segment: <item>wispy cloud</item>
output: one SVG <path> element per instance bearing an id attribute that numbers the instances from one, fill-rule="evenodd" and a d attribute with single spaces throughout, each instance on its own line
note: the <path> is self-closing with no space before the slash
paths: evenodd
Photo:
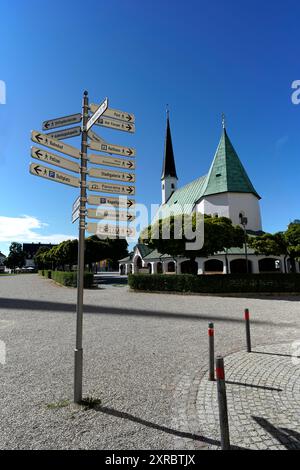
<path id="1" fill-rule="evenodd" d="M 48 227 L 48 224 L 44 223 L 37 218 L 32 216 L 25 215 L 18 217 L 10 217 L 0 216 L 0 241 L 5 245 L 13 241 L 22 242 L 42 242 L 55 244 L 67 239 L 74 239 L 75 237 L 68 234 L 56 233 L 45 235 L 38 232 L 38 230 Z"/>

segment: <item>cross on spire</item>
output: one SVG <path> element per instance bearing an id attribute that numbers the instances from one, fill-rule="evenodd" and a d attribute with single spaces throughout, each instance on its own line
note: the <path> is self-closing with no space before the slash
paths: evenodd
<path id="1" fill-rule="evenodd" d="M 222 126 L 224 130 L 226 126 L 226 120 L 225 115 L 226 114 L 222 113 Z"/>

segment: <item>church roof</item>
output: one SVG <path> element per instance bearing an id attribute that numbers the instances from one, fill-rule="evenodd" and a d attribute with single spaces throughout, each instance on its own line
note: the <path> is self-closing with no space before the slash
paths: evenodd
<path id="1" fill-rule="evenodd" d="M 165 139 L 164 156 L 163 164 L 162 173 L 161 179 L 165 179 L 164 178 L 169 176 L 174 177 L 178 180 L 177 176 L 175 163 L 173 149 L 169 119 L 169 114 L 167 114 L 167 120 L 166 135 Z"/>
<path id="2" fill-rule="evenodd" d="M 202 196 L 204 196 L 226 192 L 252 193 L 253 194 L 260 199 L 260 197 L 253 186 L 230 140 L 224 127 L 222 134 L 214 159 L 208 174 Z"/>

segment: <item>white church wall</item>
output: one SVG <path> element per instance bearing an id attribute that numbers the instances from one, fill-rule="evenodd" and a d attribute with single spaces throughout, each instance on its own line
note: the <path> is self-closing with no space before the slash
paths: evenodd
<path id="1" fill-rule="evenodd" d="M 177 188 L 177 180 L 175 177 L 171 177 L 169 176 L 162 180 L 162 204 L 165 204 L 168 200 L 172 194 Z"/>
<path id="2" fill-rule="evenodd" d="M 242 213 L 248 220 L 247 229 L 250 230 L 257 231 L 262 229 L 259 201 L 253 194 L 247 193 L 219 193 L 221 194 L 210 195 L 200 200 L 197 206 L 197 211 L 206 214 L 208 214 L 228 217 L 232 220 L 233 224 L 240 224 L 239 214 Z"/>

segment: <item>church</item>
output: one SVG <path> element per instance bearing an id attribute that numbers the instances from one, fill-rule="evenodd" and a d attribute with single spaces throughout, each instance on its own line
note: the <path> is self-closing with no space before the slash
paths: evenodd
<path id="1" fill-rule="evenodd" d="M 167 120 L 164 151 L 163 165 L 161 177 L 161 188 L 162 196 L 161 205 L 152 223 L 169 216 L 171 207 L 174 215 L 176 215 L 176 207 L 178 207 L 178 216 L 182 211 L 182 207 L 189 206 L 192 213 L 194 211 L 209 215 L 230 218 L 234 225 L 240 225 L 248 235 L 263 235 L 259 196 L 228 136 L 223 115 L 221 137 L 208 173 L 181 187 L 179 187 L 171 134 L 169 112 L 167 112 Z M 138 243 L 128 257 L 119 261 L 120 274 L 137 273 L 173 273 L 213 274 L 279 272 L 285 272 L 289 270 L 289 262 L 283 255 L 276 258 L 262 255 L 255 255 L 254 251 L 245 244 L 243 248 L 232 248 L 209 257 L 210 258 L 199 257 L 192 261 L 187 258 L 179 257 L 174 258 L 165 253 L 160 253 L 144 244 Z"/>

